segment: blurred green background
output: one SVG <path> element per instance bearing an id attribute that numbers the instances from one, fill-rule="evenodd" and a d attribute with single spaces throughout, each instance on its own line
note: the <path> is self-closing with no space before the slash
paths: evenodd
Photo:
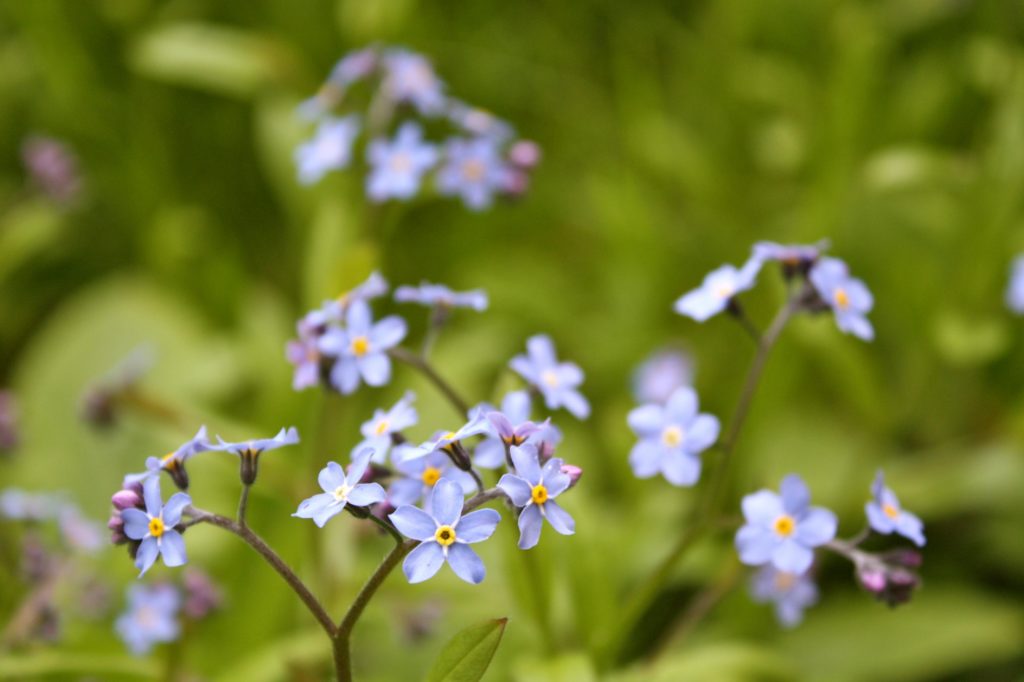
<path id="1" fill-rule="evenodd" d="M 430 280 L 490 292 L 491 310 L 458 315 L 435 350 L 438 367 L 474 399 L 496 399 L 516 382 L 502 367 L 532 333 L 550 332 L 563 356 L 583 366 L 594 413 L 585 424 L 554 414 L 567 437 L 560 453 L 587 471 L 582 484 L 565 499 L 579 530 L 571 539 L 546 531 L 538 549 L 519 553 L 510 520 L 480 549 L 490 572 L 482 586 L 468 586 L 447 572 L 413 587 L 394 574 L 355 632 L 356 677 L 366 680 L 417 679 L 452 633 L 484 618 L 509 616 L 509 624 L 488 679 L 539 682 L 581 680 L 1013 680 L 1024 667 L 1024 364 L 1024 325 L 1002 305 L 1010 258 L 1024 247 L 1024 5 L 994 0 L 437 3 L 398 0 L 104 1 L 6 0 L 0 10 L 0 378 L 20 401 L 22 446 L 0 466 L 0 486 L 67 490 L 90 516 L 103 520 L 121 475 L 186 439 L 201 422 L 228 438 L 267 435 L 295 423 L 304 444 L 266 456 L 251 504 L 251 522 L 339 613 L 390 542 L 349 519 L 318 530 L 287 515 L 314 490 L 315 471 L 328 459 L 345 457 L 374 407 L 391 404 L 408 386 L 418 391 L 422 436 L 454 424 L 451 409 L 418 377 L 402 367 L 389 387 L 344 398 L 292 390 L 283 348 L 299 315 L 379 268 L 393 284 Z M 799 471 L 820 503 L 837 511 L 843 536 L 858 532 L 873 471 L 884 465 L 890 484 L 927 523 L 924 584 L 912 604 L 891 611 L 857 590 L 849 564 L 829 556 L 821 571 L 822 599 L 797 630 L 785 633 L 740 585 L 684 640 L 662 642 L 666 622 L 720 572 L 732 549 L 728 530 L 695 548 L 633 640 L 631 659 L 614 671 L 598 665 L 628 594 L 669 549 L 697 492 L 632 478 L 627 463 L 630 370 L 652 350 L 676 342 L 693 352 L 703 406 L 727 422 L 751 356 L 750 343 L 727 318 L 700 325 L 671 313 L 671 302 L 721 262 L 741 262 L 757 239 L 808 242 L 825 237 L 875 293 L 877 341 L 868 345 L 841 334 L 827 316 L 793 322 L 771 360 L 735 461 L 733 497 Z M 475 215 L 454 201 L 426 200 L 369 212 L 356 174 L 337 172 L 312 189 L 297 185 L 291 150 L 312 131 L 293 113 L 344 52 L 375 41 L 407 45 L 428 55 L 453 94 L 496 112 L 543 146 L 545 158 L 524 201 Z M 96 564 L 115 587 L 112 613 L 96 621 L 67 615 L 61 642 L 0 654 L 0 679 L 161 679 L 170 652 L 196 680 L 316 679 L 330 652 L 311 618 L 248 548 L 208 527 L 188 533 L 190 558 L 223 586 L 228 604 L 180 645 L 134 660 L 109 626 L 135 573 L 120 547 L 102 552 Z M 180 429 L 134 411 L 100 433 L 79 419 L 82 392 L 141 344 L 156 358 L 142 387 L 186 416 Z M 79 157 L 83 197 L 67 208 L 27 190 L 20 145 L 32 133 L 57 137 Z M 190 467 L 197 504 L 230 513 L 238 493 L 234 460 L 207 456 Z M 782 284 L 768 271 L 746 306 L 762 325 L 782 299 Z M 15 568 L 7 565 L 0 588 L 0 623 L 23 596 Z M 4 556 L 16 559 L 17 530 L 3 528 Z M 424 325 L 411 311 L 414 341 Z M 148 578 L 175 577 L 161 565 Z"/>

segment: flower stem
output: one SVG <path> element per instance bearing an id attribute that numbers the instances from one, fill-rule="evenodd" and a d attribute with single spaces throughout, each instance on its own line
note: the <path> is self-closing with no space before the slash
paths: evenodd
<path id="1" fill-rule="evenodd" d="M 239 501 L 237 515 L 237 519 L 239 526 L 244 528 L 247 527 L 246 518 L 246 514 L 249 494 L 251 486 L 250 484 L 243 484 L 242 490 Z"/>
<path id="2" fill-rule="evenodd" d="M 319 601 L 288 565 L 270 546 L 249 528 L 229 518 L 193 507 L 186 510 L 193 518 L 189 524 L 206 523 L 222 528 L 238 536 L 249 545 L 269 563 L 292 589 L 321 626 L 329 637 L 334 638 L 336 631 L 333 621 Z"/>
<path id="3" fill-rule="evenodd" d="M 394 359 L 418 370 L 441 392 L 462 417 L 466 416 L 470 409 L 469 405 L 457 392 L 453 387 L 440 376 L 428 361 L 404 348 L 395 347 L 388 350 L 388 354 Z"/>

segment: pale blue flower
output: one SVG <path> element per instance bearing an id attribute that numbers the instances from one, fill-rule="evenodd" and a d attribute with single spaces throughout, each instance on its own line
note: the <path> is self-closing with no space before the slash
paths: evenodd
<path id="1" fill-rule="evenodd" d="M 690 317 L 699 322 L 703 322 L 726 309 L 730 302 L 736 295 L 753 287 L 763 262 L 760 258 L 752 258 L 740 268 L 729 265 L 724 265 L 708 274 L 704 279 L 700 287 L 685 294 L 675 302 L 674 309 L 678 314 Z"/>
<path id="2" fill-rule="evenodd" d="M 366 448 L 354 458 L 347 474 L 337 462 L 330 462 L 319 472 L 318 483 L 324 492 L 313 496 L 301 502 L 293 517 L 313 519 L 317 526 L 322 528 L 328 520 L 342 511 L 349 504 L 358 507 L 364 507 L 385 500 L 385 490 L 377 483 L 360 483 L 369 465 L 373 452 L 370 448 Z"/>
<path id="3" fill-rule="evenodd" d="M 515 473 L 503 475 L 498 485 L 521 510 L 518 521 L 520 532 L 519 549 L 530 549 L 538 543 L 545 518 L 555 531 L 563 535 L 572 535 L 575 531 L 575 520 L 553 500 L 570 487 L 571 477 L 562 471 L 563 461 L 558 458 L 552 458 L 541 467 L 536 448 L 527 444 L 526 446 L 511 448 L 511 457 L 515 467 Z"/>
<path id="4" fill-rule="evenodd" d="M 844 332 L 870 342 L 874 337 L 874 329 L 866 315 L 872 309 L 874 301 L 871 293 L 861 280 L 851 277 L 847 266 L 843 261 L 833 258 L 823 258 L 815 263 L 811 269 L 808 277 L 823 301 L 833 310 L 837 326 Z"/>
<path id="5" fill-rule="evenodd" d="M 425 510 L 409 505 L 400 506 L 389 518 L 402 534 L 421 543 L 404 559 L 403 570 L 410 583 L 419 583 L 435 575 L 446 561 L 458 577 L 476 585 L 484 579 L 486 571 L 483 563 L 469 545 L 490 538 L 501 516 L 494 509 L 481 509 L 462 515 L 464 501 L 463 492 L 457 483 L 442 478 L 434 487 L 425 504 Z"/>
<path id="6" fill-rule="evenodd" d="M 150 477 L 157 475 L 162 471 L 168 471 L 177 486 L 182 489 L 188 489 L 189 481 L 185 466 L 186 462 L 195 455 L 215 448 L 208 438 L 205 425 L 200 427 L 195 436 L 171 452 L 160 457 L 149 456 L 145 462 L 147 471 L 139 474 L 129 474 L 123 479 L 128 483 L 138 482 Z"/>
<path id="7" fill-rule="evenodd" d="M 128 589 L 128 609 L 118 617 L 115 624 L 115 630 L 133 654 L 139 656 L 147 654 L 155 644 L 172 642 L 178 639 L 180 632 L 180 625 L 178 617 L 182 602 L 179 590 L 170 584 L 159 584 L 153 585 L 135 584 Z"/>
<path id="8" fill-rule="evenodd" d="M 584 374 L 576 363 L 558 361 L 553 343 L 548 335 L 536 335 L 527 339 L 527 355 L 519 355 L 510 360 L 510 367 L 539 390 L 549 410 L 564 407 L 572 414 L 580 419 L 586 419 L 590 413 L 590 406 L 585 397 L 575 389 L 583 382 Z"/>
<path id="9" fill-rule="evenodd" d="M 1024 254 L 1015 257 L 1012 265 L 1010 278 L 1005 297 L 1007 306 L 1015 313 L 1020 314 L 1024 314 Z"/>
<path id="10" fill-rule="evenodd" d="M 896 495 L 885 485 L 883 472 L 879 470 L 871 487 L 873 499 L 865 504 L 865 511 L 871 528 L 881 534 L 890 534 L 894 532 L 911 540 L 918 546 L 924 546 L 926 541 L 923 532 L 923 523 L 919 517 L 907 511 L 902 508 Z"/>
<path id="11" fill-rule="evenodd" d="M 409 390 L 393 407 L 386 411 L 377 408 L 372 418 L 361 425 L 361 432 L 364 438 L 352 451 L 353 458 L 356 453 L 368 448 L 373 451 L 372 461 L 381 464 L 386 462 L 388 454 L 393 444 L 392 436 L 418 423 L 418 414 L 416 408 L 412 404 L 415 399 L 415 394 Z"/>
<path id="12" fill-rule="evenodd" d="M 802 575 L 778 570 L 772 564 L 766 564 L 757 571 L 751 582 L 751 590 L 754 600 L 760 603 L 774 603 L 776 617 L 780 624 L 787 628 L 796 627 L 803 619 L 803 611 L 818 602 L 818 588 L 807 573 Z"/>
<path id="13" fill-rule="evenodd" d="M 170 497 L 166 505 L 163 504 L 160 489 L 160 477 L 145 478 L 143 484 L 145 511 L 135 508 L 124 509 L 121 513 L 124 524 L 123 532 L 128 538 L 141 542 L 136 555 L 135 566 L 140 569 L 139 578 L 152 566 L 158 555 L 162 557 L 166 566 L 175 567 L 185 564 L 187 560 L 184 540 L 175 527 L 181 520 L 183 510 L 191 504 L 191 497 L 185 493 L 179 492 Z"/>
<path id="14" fill-rule="evenodd" d="M 699 453 L 711 446 L 717 440 L 720 429 L 719 420 L 711 414 L 698 414 L 698 396 L 692 388 L 683 386 L 675 391 L 664 406 L 652 403 L 633 409 L 628 416 L 628 423 L 640 439 L 630 452 L 629 461 L 635 475 L 640 478 L 649 478 L 660 473 L 671 483 L 678 486 L 692 486 L 698 481 L 701 470 L 701 461 Z"/>
<path id="15" fill-rule="evenodd" d="M 487 432 L 489 424 L 483 414 L 475 413 L 468 422 L 455 431 L 437 431 L 430 440 L 424 442 L 415 450 L 407 451 L 406 460 L 425 456 L 436 451 L 448 451 L 461 446 L 462 440 Z"/>
<path id="16" fill-rule="evenodd" d="M 394 468 L 400 476 L 396 478 L 388 488 L 388 501 L 395 507 L 416 503 L 426 496 L 440 480 L 444 479 L 456 483 L 466 496 L 476 491 L 476 484 L 471 474 L 456 467 L 449 456 L 440 449 L 421 457 L 409 457 L 397 452 L 394 458 Z"/>
<path id="17" fill-rule="evenodd" d="M 428 116 L 440 114 L 445 107 L 444 84 L 437 76 L 429 61 L 422 55 L 407 50 L 397 49 L 386 52 L 383 62 L 386 74 L 383 83 L 383 87 L 393 101 L 411 104 L 423 115 Z"/>
<path id="18" fill-rule="evenodd" d="M 479 289 L 463 292 L 456 292 L 444 285 L 422 282 L 418 287 L 408 286 L 401 286 L 396 289 L 394 295 L 395 301 L 405 303 L 417 303 L 430 307 L 452 308 L 461 307 L 470 308 L 479 312 L 486 310 L 488 306 L 488 298 L 486 292 Z"/>
<path id="19" fill-rule="evenodd" d="M 318 182 L 327 172 L 346 168 L 351 162 L 353 144 L 359 133 L 360 125 L 358 116 L 350 115 L 343 118 L 328 117 L 321 121 L 313 138 L 296 149 L 295 156 L 300 183 L 308 185 Z"/>
<path id="20" fill-rule="evenodd" d="M 514 132 L 510 126 L 492 113 L 481 108 L 473 106 L 461 101 L 449 98 L 448 102 L 447 117 L 453 124 L 465 132 L 473 136 L 487 137 L 500 142 L 508 140 Z"/>
<path id="21" fill-rule="evenodd" d="M 835 514 L 828 509 L 810 506 L 810 493 L 800 476 L 792 474 L 782 480 L 780 495 L 766 489 L 745 496 L 741 502 L 746 524 L 739 529 L 735 537 L 735 544 L 742 562 L 749 565 L 771 564 L 780 571 L 802 574 L 810 567 L 814 557 L 813 549 L 830 541 L 835 537 L 837 522 Z"/>
<path id="22" fill-rule="evenodd" d="M 398 316 L 389 316 L 375 323 L 368 305 L 362 299 L 350 303 L 345 316 L 345 327 L 341 329 L 331 329 L 319 339 L 320 352 L 336 358 L 330 373 L 331 384 L 343 394 L 350 394 L 358 388 L 361 380 L 370 386 L 383 386 L 391 379 L 391 362 L 387 352 L 404 338 L 407 332 L 406 322 Z"/>
<path id="23" fill-rule="evenodd" d="M 446 196 L 460 196 L 467 207 L 473 210 L 482 210 L 490 206 L 496 193 L 500 193 L 508 184 L 509 170 L 494 139 L 487 137 L 479 137 L 474 139 L 462 139 L 456 138 L 448 141 L 445 146 L 445 160 L 437 174 L 437 184 L 439 192 Z"/>
<path id="24" fill-rule="evenodd" d="M 664 404 L 679 387 L 692 385 L 694 372 L 692 359 L 684 352 L 672 349 L 664 349 L 654 353 L 641 363 L 634 372 L 632 385 L 634 396 L 638 402 Z"/>
<path id="25" fill-rule="evenodd" d="M 332 323 L 339 324 L 343 323 L 349 307 L 357 301 L 367 302 L 387 294 L 389 289 L 389 282 L 377 271 L 373 271 L 365 281 L 335 298 L 324 302 L 319 310 L 310 311 L 300 324 L 299 333 L 301 337 L 308 334 L 318 337 L 327 331 L 327 325 Z"/>
<path id="26" fill-rule="evenodd" d="M 486 438 L 479 443 L 474 450 L 473 457 L 474 464 L 478 467 L 490 469 L 501 467 L 505 464 L 505 439 L 509 437 L 509 445 L 519 445 L 526 441 L 552 451 L 561 441 L 562 435 L 558 428 L 551 424 L 549 419 L 539 424 L 530 421 L 532 402 L 528 391 L 521 390 L 508 392 L 503 398 L 500 411 L 511 430 L 500 431 L 489 415 L 497 410 L 485 403 L 480 405 L 470 411 L 470 418 L 481 415 L 488 419 L 489 426 Z M 506 424 L 502 424 L 502 429 L 506 428 Z"/>
<path id="27" fill-rule="evenodd" d="M 297 444 L 299 440 L 298 430 L 294 427 L 282 428 L 273 438 L 252 440 L 229 443 L 224 441 L 218 436 L 218 444 L 211 449 L 230 452 L 240 457 L 241 477 L 243 484 L 249 485 L 254 482 L 258 471 L 259 456 L 264 452 L 286 446 Z"/>
<path id="28" fill-rule="evenodd" d="M 366 188 L 367 194 L 373 202 L 380 202 L 391 198 L 403 200 L 408 199 L 415 195 L 420 187 L 422 176 L 436 164 L 439 157 L 436 146 L 422 142 L 422 130 L 418 124 L 406 121 L 399 129 L 393 140 L 377 139 L 370 142 L 367 149 L 367 159 L 372 168 L 367 178 Z"/>

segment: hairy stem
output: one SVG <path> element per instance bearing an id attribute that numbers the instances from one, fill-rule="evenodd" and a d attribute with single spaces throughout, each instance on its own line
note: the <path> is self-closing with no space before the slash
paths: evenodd
<path id="1" fill-rule="evenodd" d="M 418 370 L 443 394 L 450 403 L 460 414 L 464 418 L 469 411 L 470 406 L 447 381 L 442 378 L 428 361 L 404 348 L 395 347 L 388 350 L 388 354 L 394 359 Z"/>

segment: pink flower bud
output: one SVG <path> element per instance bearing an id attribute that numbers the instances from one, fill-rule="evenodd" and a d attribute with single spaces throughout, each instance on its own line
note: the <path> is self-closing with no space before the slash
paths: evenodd
<path id="1" fill-rule="evenodd" d="M 512 145 L 509 150 L 509 159 L 512 164 L 523 169 L 531 169 L 537 166 L 541 158 L 541 151 L 538 144 L 530 140 L 519 140 Z"/>
<path id="2" fill-rule="evenodd" d="M 122 511 L 129 508 L 139 507 L 142 503 L 142 499 L 139 494 L 132 490 L 128 489 L 122 489 L 113 495 L 111 499 L 112 504 L 117 510 Z"/>
<path id="3" fill-rule="evenodd" d="M 560 472 L 570 477 L 569 489 L 576 485 L 583 473 L 582 468 L 569 464 L 563 464 Z"/>

